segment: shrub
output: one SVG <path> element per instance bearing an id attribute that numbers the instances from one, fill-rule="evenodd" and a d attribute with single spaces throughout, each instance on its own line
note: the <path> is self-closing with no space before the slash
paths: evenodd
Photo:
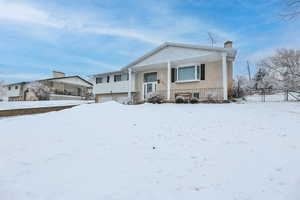
<path id="1" fill-rule="evenodd" d="M 193 104 L 199 103 L 199 99 L 194 97 L 195 98 L 192 98 L 190 102 Z"/>
<path id="2" fill-rule="evenodd" d="M 149 101 L 147 102 L 155 104 L 158 103 L 156 104 L 160 104 L 164 101 L 163 100 L 162 96 L 158 95 L 154 95 L 156 96 L 153 96 L 147 100 Z"/>
<path id="3" fill-rule="evenodd" d="M 185 99 L 181 96 L 177 96 L 175 100 L 176 103 L 185 103 Z"/>

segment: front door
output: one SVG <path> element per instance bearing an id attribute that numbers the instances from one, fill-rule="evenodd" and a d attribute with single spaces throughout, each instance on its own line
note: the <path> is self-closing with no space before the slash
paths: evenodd
<path id="1" fill-rule="evenodd" d="M 143 97 L 145 100 L 149 98 L 155 94 L 157 90 L 157 72 L 152 72 L 148 73 L 145 73 L 144 76 L 143 91 L 144 91 L 143 93 Z"/>
<path id="2" fill-rule="evenodd" d="M 154 95 L 156 92 L 157 86 L 157 82 L 148 82 L 144 83 L 144 99 L 147 99 Z"/>

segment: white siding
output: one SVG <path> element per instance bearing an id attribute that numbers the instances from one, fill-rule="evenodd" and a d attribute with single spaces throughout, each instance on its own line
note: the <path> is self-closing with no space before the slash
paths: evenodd
<path id="1" fill-rule="evenodd" d="M 98 84 L 94 84 L 93 89 L 93 93 L 96 94 L 100 94 L 119 93 L 127 93 L 129 89 L 128 85 L 129 87 L 128 81 L 124 81 L 114 82 L 114 74 L 111 74 L 110 77 L 110 81 L 111 82 L 107 83 L 107 77 L 108 75 L 101 76 L 99 77 L 103 77 L 103 82 Z M 135 80 L 134 82 L 135 76 L 136 75 L 132 74 L 132 92 L 134 92 L 135 84 L 134 86 Z"/>
<path id="2" fill-rule="evenodd" d="M 7 86 L 7 95 L 9 97 L 13 97 L 22 96 L 21 92 L 22 94 L 21 86 L 23 85 L 14 85 L 10 86 L 11 88 L 11 89 L 10 91 Z M 18 86 L 18 89 L 15 89 L 16 86 Z"/>

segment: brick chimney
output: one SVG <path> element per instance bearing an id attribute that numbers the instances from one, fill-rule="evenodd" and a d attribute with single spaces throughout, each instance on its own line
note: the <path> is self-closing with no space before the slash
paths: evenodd
<path id="1" fill-rule="evenodd" d="M 53 78 L 58 78 L 65 77 L 65 73 L 56 71 L 53 71 L 52 74 L 53 74 Z"/>
<path id="2" fill-rule="evenodd" d="M 224 44 L 224 48 L 232 48 L 233 46 L 233 42 L 231 41 L 226 41 Z"/>

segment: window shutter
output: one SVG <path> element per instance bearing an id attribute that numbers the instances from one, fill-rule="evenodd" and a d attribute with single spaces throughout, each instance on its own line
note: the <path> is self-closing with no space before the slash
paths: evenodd
<path id="1" fill-rule="evenodd" d="M 201 80 L 205 80 L 205 64 L 201 64 Z"/>
<path id="2" fill-rule="evenodd" d="M 116 82 L 116 75 L 114 75 L 114 82 Z"/>
<path id="3" fill-rule="evenodd" d="M 171 71 L 171 82 L 175 82 L 177 80 L 177 76 L 176 78 L 177 74 L 176 68 L 172 68 Z"/>
<path id="4" fill-rule="evenodd" d="M 107 76 L 107 82 L 108 84 L 110 80 L 110 76 Z"/>
<path id="5" fill-rule="evenodd" d="M 196 70 L 197 74 L 197 80 L 200 80 L 200 66 L 198 65 L 196 66 L 197 72 Z"/>

